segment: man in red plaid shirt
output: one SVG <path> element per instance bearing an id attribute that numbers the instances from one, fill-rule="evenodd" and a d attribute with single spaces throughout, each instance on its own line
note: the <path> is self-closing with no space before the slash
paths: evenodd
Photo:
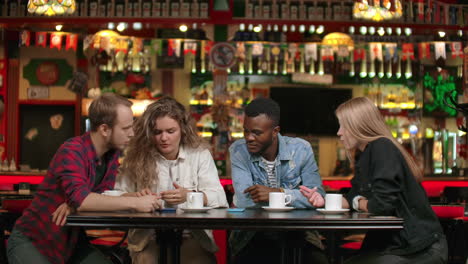
<path id="1" fill-rule="evenodd" d="M 48 171 L 31 204 L 17 221 L 8 243 L 8 259 L 10 264 L 25 263 L 111 263 L 103 254 L 89 244 L 82 229 L 78 227 L 64 227 L 65 216 L 72 210 L 83 211 L 100 211 L 133 210 L 140 212 L 151 212 L 160 207 L 159 198 L 153 195 L 139 196 L 123 196 L 117 197 L 101 195 L 103 191 L 113 189 L 119 164 L 118 159 L 122 151 L 128 144 L 133 134 L 133 114 L 131 108 L 131 102 L 124 98 L 114 94 L 105 94 L 94 100 L 89 109 L 89 117 L 91 124 L 91 131 L 83 135 L 69 139 L 60 147 L 50 163 Z"/>

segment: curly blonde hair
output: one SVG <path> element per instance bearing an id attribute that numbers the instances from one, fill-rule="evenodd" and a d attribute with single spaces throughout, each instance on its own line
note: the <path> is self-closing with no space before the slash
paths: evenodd
<path id="1" fill-rule="evenodd" d="M 120 169 L 122 174 L 126 177 L 130 177 L 136 185 L 137 190 L 151 187 L 154 180 L 158 182 L 156 157 L 158 153 L 154 138 L 154 132 L 156 125 L 156 120 L 163 117 L 169 117 L 177 121 L 181 129 L 181 145 L 190 148 L 203 147 L 202 140 L 197 134 L 193 119 L 190 114 L 186 111 L 184 106 L 171 97 L 164 97 L 159 100 L 149 105 L 144 112 L 142 116 L 137 119 L 134 125 L 134 136 L 131 140 L 126 152 L 122 165 Z"/>

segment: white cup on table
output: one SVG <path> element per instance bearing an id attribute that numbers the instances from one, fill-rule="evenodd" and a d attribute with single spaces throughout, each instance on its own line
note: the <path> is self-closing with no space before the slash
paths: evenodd
<path id="1" fill-rule="evenodd" d="M 187 208 L 195 209 L 199 209 L 203 208 L 204 201 L 204 197 L 202 192 L 189 192 L 188 194 L 187 192 L 186 203 Z"/>
<path id="2" fill-rule="evenodd" d="M 269 195 L 269 207 L 272 208 L 282 208 L 286 207 L 286 205 L 290 204 L 292 199 L 292 196 L 284 193 L 282 192 L 270 192 Z"/>
<path id="3" fill-rule="evenodd" d="M 343 195 L 341 194 L 326 194 L 325 199 L 325 210 L 338 210 L 342 209 L 342 203 Z"/>

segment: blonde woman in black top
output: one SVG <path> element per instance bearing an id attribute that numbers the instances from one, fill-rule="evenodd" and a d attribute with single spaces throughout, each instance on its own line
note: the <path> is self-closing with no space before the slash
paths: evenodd
<path id="1" fill-rule="evenodd" d="M 342 104 L 337 108 L 336 113 L 340 126 L 337 134 L 345 147 L 349 158 L 355 165 L 355 177 L 351 180 L 352 188 L 343 199 L 343 207 L 383 216 L 396 216 L 404 219 L 404 228 L 400 230 L 372 230 L 368 231 L 359 255 L 348 260 L 346 264 L 385 263 L 409 263 L 414 264 L 418 263 L 431 264 L 447 262 L 447 243 L 438 219 L 432 210 L 424 190 L 420 183 L 422 172 L 411 156 L 393 137 L 377 107 L 366 97 L 356 97 Z M 310 197 L 314 191 L 305 189 L 303 194 Z"/>

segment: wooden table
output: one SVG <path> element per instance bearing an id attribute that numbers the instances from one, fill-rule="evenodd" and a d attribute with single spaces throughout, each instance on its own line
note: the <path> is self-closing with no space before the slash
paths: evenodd
<path id="1" fill-rule="evenodd" d="M 184 229 L 218 229 L 241 230 L 271 230 L 280 231 L 307 230 L 311 229 L 318 230 L 371 229 L 403 229 L 403 219 L 390 216 L 386 217 L 375 217 L 366 213 L 350 213 L 335 215 L 324 215 L 314 210 L 295 210 L 288 212 L 268 212 L 261 209 L 248 209 L 243 212 L 230 213 L 225 209 L 213 209 L 205 213 L 183 213 L 182 209 L 174 213 L 162 213 L 158 212 L 150 213 L 106 212 L 83 212 L 74 214 L 67 217 L 67 226 L 118 228 L 143 228 L 154 229 L 165 237 L 169 238 L 180 237 L 180 231 Z M 179 264 L 180 239 L 176 239 L 172 246 L 173 262 Z M 166 263 L 166 241 L 159 241 L 163 244 L 160 246 L 159 263 Z"/>

